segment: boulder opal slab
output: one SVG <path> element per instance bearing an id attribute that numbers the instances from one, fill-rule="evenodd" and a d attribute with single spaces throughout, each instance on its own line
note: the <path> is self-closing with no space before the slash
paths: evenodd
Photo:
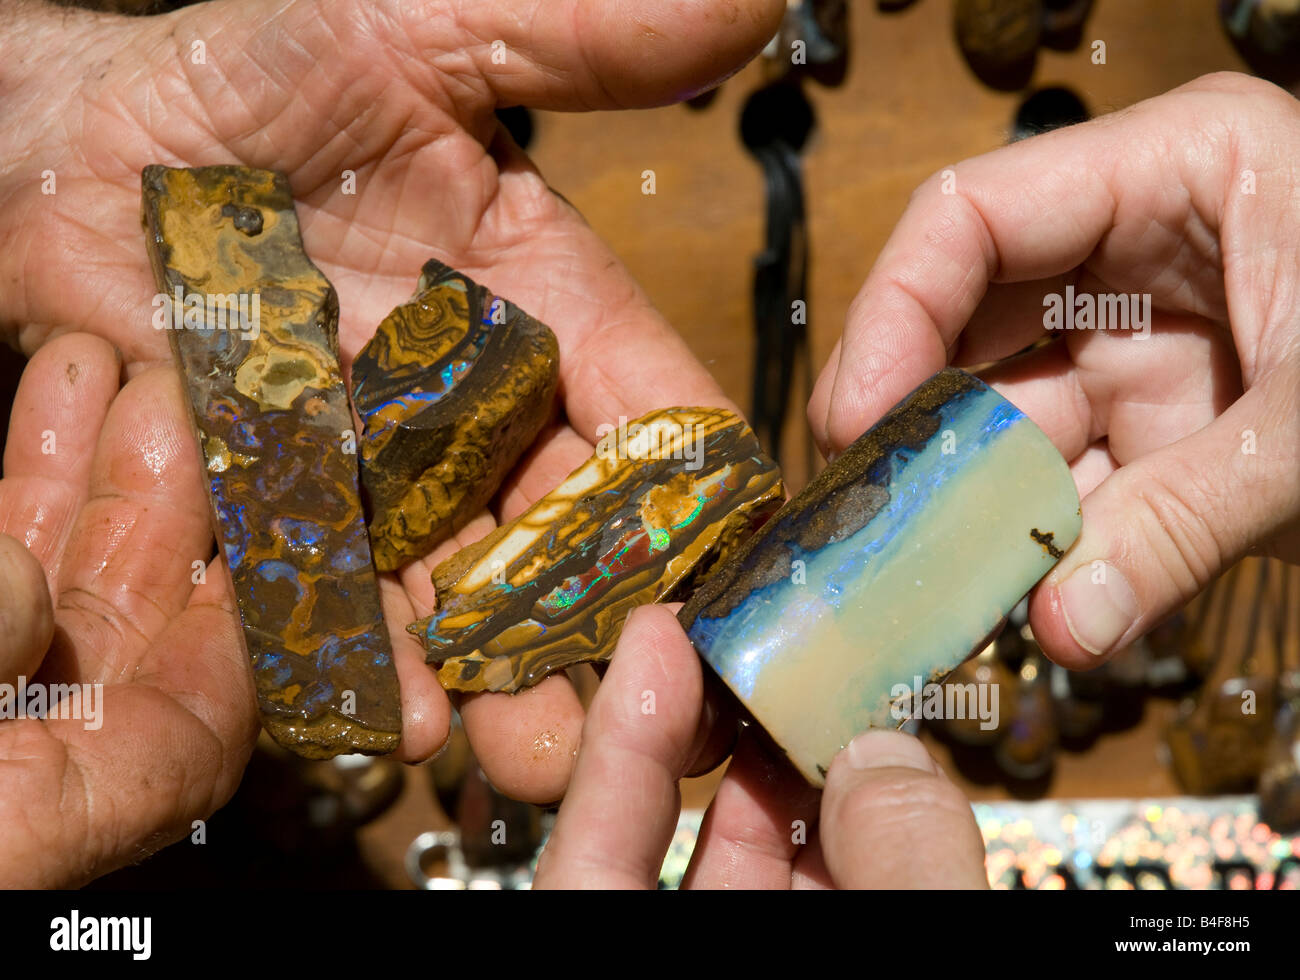
<path id="1" fill-rule="evenodd" d="M 361 473 L 370 508 L 370 531 L 377 569 L 387 571 L 426 554 L 462 527 L 491 500 L 507 473 L 547 422 L 558 381 L 558 346 L 551 329 L 462 274 L 433 259 L 425 265 L 415 298 L 391 312 L 354 362 L 352 372 L 353 403 L 365 427 L 361 441 Z"/>
<path id="2" fill-rule="evenodd" d="M 356 455 L 346 452 L 353 424 L 338 362 L 336 293 L 303 252 L 290 187 L 280 173 L 229 166 L 184 170 L 151 165 L 143 171 L 144 221 L 155 278 L 167 301 L 160 311 L 186 388 L 205 463 L 218 540 L 231 575 L 264 725 L 278 743 L 308 758 L 326 758 L 342 752 L 388 752 L 398 747 L 401 725 L 398 685 L 360 501 Z"/>
<path id="3" fill-rule="evenodd" d="M 714 562 L 732 551 L 777 509 L 785 495 L 778 469 L 762 452 L 750 428 L 738 416 L 721 409 L 677 408 L 653 412 L 604 436 L 592 457 L 519 517 L 439 565 L 434 571 L 437 611 L 408 627 L 424 644 L 445 688 L 462 691 L 518 691 L 576 663 L 609 659 L 628 613 L 638 605 L 685 596 Z"/>
<path id="4" fill-rule="evenodd" d="M 718 565 L 678 615 L 692 642 L 812 785 L 821 786 L 833 755 L 858 733 L 872 727 L 897 727 L 906 717 L 913 689 L 939 680 L 983 644 L 1018 600 L 1054 565 L 1081 530 L 1079 500 L 1067 464 L 1044 434 L 1015 407 L 971 375 L 950 368 L 928 380 L 854 443 L 726 562 Z"/>

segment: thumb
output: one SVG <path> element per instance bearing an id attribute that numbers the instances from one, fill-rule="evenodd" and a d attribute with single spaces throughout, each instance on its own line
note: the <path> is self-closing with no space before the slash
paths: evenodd
<path id="1" fill-rule="evenodd" d="M 32 677 L 40 665 L 52 639 L 54 628 L 53 608 L 43 567 L 21 542 L 8 535 L 0 534 L 0 683 L 14 682 L 19 676 Z"/>
<path id="2" fill-rule="evenodd" d="M 1300 442 L 1297 438 L 1296 371 L 1300 358 L 1281 362 L 1208 427 L 1116 470 L 1082 502 L 1083 530 L 1075 544 L 1038 589 L 1031 604 L 1031 625 L 1036 638 L 1055 661 L 1071 668 L 1087 668 L 1124 647 L 1161 622 L 1244 554 L 1295 525 L 1300 513 Z"/>
<path id="3" fill-rule="evenodd" d="M 723 80 L 759 51 L 777 31 L 786 5 L 780 0 L 683 0 L 672 2 L 638 0 L 508 0 L 504 2 L 459 4 L 455 19 L 463 54 L 502 105 L 522 104 L 541 109 L 584 110 L 644 107 L 682 100 Z M 444 0 L 428 0 L 418 4 L 403 3 L 403 15 L 394 22 L 410 42 L 446 63 L 447 15 Z"/>
<path id="4" fill-rule="evenodd" d="M 837 888 L 987 888 L 983 840 L 968 801 L 957 787 L 949 781 L 918 739 L 900 732 L 875 729 L 857 736 L 832 762 L 822 800 L 819 830 L 824 859 Z"/>

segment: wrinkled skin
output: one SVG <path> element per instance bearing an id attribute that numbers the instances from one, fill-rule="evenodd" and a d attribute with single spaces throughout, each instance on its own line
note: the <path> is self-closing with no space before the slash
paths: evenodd
<path id="1" fill-rule="evenodd" d="M 500 290 L 555 329 L 561 348 L 562 420 L 546 432 L 503 490 L 496 513 L 481 515 L 454 541 L 381 583 L 402 685 L 405 760 L 428 758 L 446 739 L 451 706 L 404 625 L 431 610 L 431 565 L 540 497 L 591 452 L 600 423 L 672 404 L 731 405 L 608 249 L 548 186 L 494 120 L 498 104 L 581 111 L 663 104 L 707 88 L 738 67 L 770 38 L 782 13 L 780 0 L 681 1 L 655 4 L 590 0 L 248 2 L 224 0 L 141 21 L 0 1 L 0 333 L 32 357 L 17 397 L 0 488 L 0 560 L 8 589 L 0 607 L 0 681 L 104 682 L 103 728 L 86 732 L 81 721 L 0 721 L 0 885 L 75 885 L 182 837 L 233 793 L 258 731 L 250 671 L 238 639 L 228 576 L 218 564 L 195 586 L 192 565 L 214 552 L 199 462 L 165 336 L 150 326 L 154 286 L 139 221 L 141 167 L 236 163 L 288 172 L 309 254 L 338 290 L 345 366 L 392 307 L 408 297 L 423 262 L 433 255 Z M 564 795 L 584 714 L 569 681 L 557 676 L 519 697 L 489 694 L 462 705 L 466 729 L 487 774 L 504 792 L 538 802 Z M 41 194 L 46 170 L 56 173 L 56 194 Z M 356 172 L 356 195 L 344 194 L 344 170 Z M 46 431 L 56 433 L 55 454 L 41 453 Z M 205 44 L 206 64 L 193 64 L 194 41 Z M 495 40 L 504 41 L 505 64 L 492 63 Z"/>

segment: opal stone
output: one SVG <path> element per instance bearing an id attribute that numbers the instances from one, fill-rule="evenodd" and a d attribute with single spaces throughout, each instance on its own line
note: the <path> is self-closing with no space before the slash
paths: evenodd
<path id="1" fill-rule="evenodd" d="M 182 170 L 150 165 L 143 172 L 144 221 L 155 278 L 167 301 L 158 311 L 154 326 L 167 327 L 203 454 L 218 541 L 231 575 L 264 726 L 279 744 L 309 758 L 326 758 L 342 752 L 389 753 L 399 744 L 401 724 L 398 684 L 361 505 L 350 409 L 340 371 L 337 341 L 338 302 L 333 287 L 304 254 L 289 184 L 281 173 L 230 166 Z"/>
<path id="2" fill-rule="evenodd" d="M 369 526 L 377 569 L 387 571 L 426 554 L 457 531 L 488 503 L 507 474 L 547 422 L 558 381 L 558 344 L 550 328 L 443 262 L 432 260 L 425 264 L 415 298 L 391 312 L 351 367 L 353 403 L 362 422 L 361 472 L 370 510 Z"/>
<path id="3" fill-rule="evenodd" d="M 574 664 L 609 659 L 628 613 L 640 604 L 684 598 L 713 563 L 732 551 L 777 509 L 785 494 L 777 467 L 763 454 L 751 429 L 735 414 L 720 409 L 676 408 L 652 412 L 603 436 L 593 456 L 523 514 L 441 564 L 433 572 L 438 604 L 434 613 L 408 627 L 423 642 L 445 688 L 462 691 L 518 691 Z"/>
<path id="4" fill-rule="evenodd" d="M 1048 439 L 1024 414 L 973 376 L 949 368 L 921 385 L 834 461 L 732 557 L 718 565 L 678 615 L 692 642 L 809 782 L 820 787 L 834 754 L 862 730 L 898 726 L 906 718 L 913 689 L 942 678 L 986 642 L 1018 600 L 1053 566 L 1078 535 L 1081 522 L 1077 493 L 1066 463 Z"/>

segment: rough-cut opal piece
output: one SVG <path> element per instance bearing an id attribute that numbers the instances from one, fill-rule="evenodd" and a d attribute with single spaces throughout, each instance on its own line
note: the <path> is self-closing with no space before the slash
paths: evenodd
<path id="1" fill-rule="evenodd" d="M 436 612 L 408 627 L 423 642 L 445 688 L 463 691 L 518 691 L 574 664 L 609 659 L 628 613 L 640 604 L 684 598 L 716 560 L 732 551 L 777 509 L 785 494 L 777 467 L 763 454 L 751 429 L 737 415 L 721 409 L 677 408 L 653 412 L 604 436 L 592 457 L 523 514 L 435 568 Z"/>
<path id="2" fill-rule="evenodd" d="M 425 264 L 415 298 L 391 312 L 351 367 L 353 403 L 365 427 L 361 441 L 361 472 L 370 510 L 369 526 L 377 569 L 385 572 L 426 554 L 458 530 L 488 503 L 509 471 L 547 422 L 558 381 L 558 345 L 550 328 L 445 264 L 432 260 Z"/>
<path id="3" fill-rule="evenodd" d="M 356 455 L 346 451 L 353 424 L 338 361 L 336 293 L 304 253 L 288 180 L 275 172 L 224 165 L 190 170 L 150 166 L 143 171 L 144 216 L 148 248 L 159 288 L 169 298 L 154 325 L 180 327 L 169 331 L 205 461 L 217 536 L 233 583 L 264 725 L 278 743 L 308 758 L 326 758 L 342 752 L 383 753 L 397 748 L 401 724 L 398 685 L 361 506 Z"/>
<path id="4" fill-rule="evenodd" d="M 719 563 L 678 616 L 695 646 L 811 784 L 821 786 L 833 755 L 858 733 L 872 727 L 896 727 L 905 719 L 912 691 L 939 680 L 986 641 L 1019 599 L 1053 566 L 1078 535 L 1081 522 L 1077 492 L 1065 461 L 1042 432 L 1019 410 L 974 377 L 950 368 L 929 379 L 844 452 L 725 563 Z"/>

